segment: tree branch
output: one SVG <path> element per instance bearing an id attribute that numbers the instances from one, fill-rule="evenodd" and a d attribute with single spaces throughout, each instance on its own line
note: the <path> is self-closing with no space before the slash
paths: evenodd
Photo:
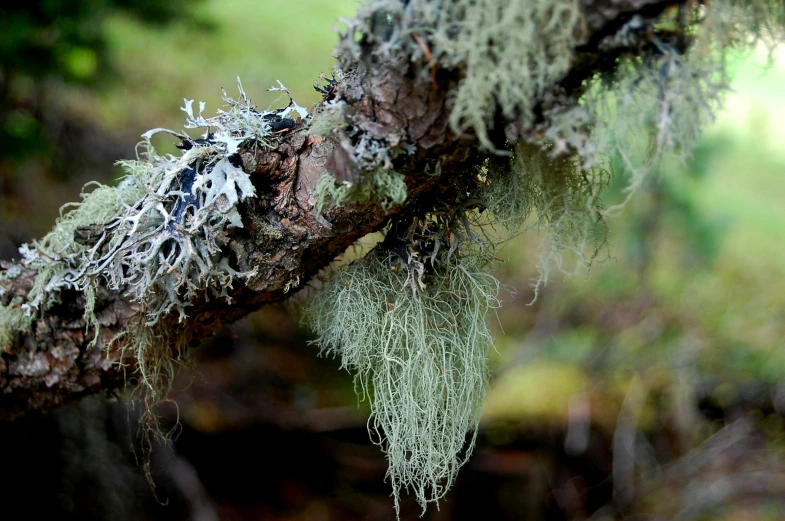
<path id="1" fill-rule="evenodd" d="M 253 311 L 264 304 L 285 299 L 361 237 L 384 227 L 391 217 L 432 207 L 432 201 L 448 188 L 455 173 L 479 166 L 488 156 L 480 153 L 476 137 L 455 135 L 448 126 L 450 94 L 460 79 L 460 67 L 432 71 L 431 81 L 421 81 L 392 64 L 359 62 L 352 65 L 352 73 L 333 86 L 324 103 L 340 98 L 352 113 L 352 125 L 375 139 L 414 144 L 413 154 L 403 154 L 394 160 L 395 171 L 404 175 L 408 191 L 406 203 L 385 210 L 378 204 L 351 204 L 317 213 L 315 187 L 325 169 L 339 179 L 351 178 L 351 166 L 342 161 L 344 146 L 337 137 L 306 136 L 299 128 L 292 129 L 274 150 L 243 150 L 244 169 L 250 173 L 258 195 L 241 205 L 244 228 L 232 230 L 229 249 L 240 270 L 256 272 L 244 286 L 231 289 L 232 302 L 205 298 L 193 303 L 185 326 L 196 339 Z M 85 296 L 76 291 L 61 291 L 60 302 L 47 310 L 44 317 L 34 322 L 30 331 L 17 331 L 12 348 L 0 356 L 0 418 L 8 418 L 34 410 L 44 410 L 104 389 L 123 387 L 126 374 L 132 374 L 134 359 L 121 360 L 123 339 L 110 342 L 134 320 L 139 320 L 142 306 L 118 292 L 100 290 L 94 310 L 100 325 L 97 339 L 95 328 L 87 329 L 84 318 Z M 680 2 L 651 0 L 581 0 L 584 22 L 572 70 L 565 77 L 562 87 L 578 97 L 581 83 L 600 69 L 615 66 L 615 56 L 605 57 L 597 48 L 604 37 L 612 35 L 635 14 L 652 19 L 667 7 Z M 0 304 L 7 306 L 27 296 L 38 273 L 19 264 L 1 262 L 6 277 L 0 277 Z M 174 328 L 177 320 L 167 318 Z"/>

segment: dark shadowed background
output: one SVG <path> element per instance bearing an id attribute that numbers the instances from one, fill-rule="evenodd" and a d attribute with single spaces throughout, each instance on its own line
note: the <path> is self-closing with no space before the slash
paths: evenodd
<path id="1" fill-rule="evenodd" d="M 448 497 L 424 517 L 435 520 L 721 519 L 765 521 L 785 518 L 785 76 L 784 51 L 765 69 L 766 55 L 738 56 L 735 92 L 687 165 L 671 164 L 610 223 L 610 245 L 591 272 L 568 277 L 556 274 L 532 306 L 531 280 L 535 278 L 540 239 L 534 231 L 522 235 L 505 250 L 499 276 L 509 288 L 496 321 L 497 351 L 490 355 L 494 375 L 477 448 Z M 320 358 L 288 307 L 268 307 L 210 338 L 195 353 L 195 372 L 181 375 L 177 391 L 161 412 L 179 434 L 170 448 L 158 446 L 153 456 L 156 499 L 134 455 L 136 412 L 115 396 L 97 396 L 47 414 L 0 425 L 0 486 L 8 513 L 17 510 L 34 519 L 394 520 L 384 458 L 365 433 L 367 408 L 355 399 L 350 376 L 334 360 Z M 312 87 L 320 72 L 330 73 L 339 17 L 353 14 L 351 0 L 46 1 L 0 10 L 0 258 L 13 258 L 19 245 L 48 231 L 63 204 L 76 199 L 87 180 L 112 183 L 119 174 L 113 161 L 132 157 L 141 133 L 152 127 L 182 127 L 182 98 L 205 100 L 209 111 L 220 107 L 221 86 L 232 92 L 240 75 L 247 93 L 264 108 L 277 98 L 264 90 L 280 79 L 304 107 L 319 99 Z M 608 203 L 623 199 L 624 171 L 617 165 Z M 403 503 L 402 519 L 417 519 L 420 513 L 411 497 Z"/>

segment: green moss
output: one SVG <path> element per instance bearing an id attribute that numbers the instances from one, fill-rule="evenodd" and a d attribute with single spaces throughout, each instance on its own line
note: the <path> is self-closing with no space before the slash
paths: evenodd
<path id="1" fill-rule="evenodd" d="M 341 358 L 342 366 L 354 374 L 358 394 L 370 400 L 372 415 L 368 425 L 371 437 L 385 452 L 389 462 L 388 477 L 392 483 L 397 509 L 399 494 L 404 491 L 414 492 L 423 507 L 442 498 L 454 480 L 459 468 L 471 454 L 488 382 L 486 359 L 493 342 L 486 323 L 487 312 L 497 306 L 498 282 L 480 265 L 468 258 L 452 261 L 422 276 L 423 289 L 413 292 L 406 269 L 394 269 L 378 251 L 341 270 L 329 286 L 312 300 L 303 315 L 317 336 L 316 341 L 324 352 Z M 471 441 L 465 446 L 467 433 Z"/>
<path id="2" fill-rule="evenodd" d="M 407 195 L 407 188 L 403 175 L 391 170 L 379 168 L 373 171 L 364 175 L 362 182 L 352 185 L 337 182 L 334 177 L 327 172 L 324 172 L 317 183 L 315 190 L 317 199 L 316 206 L 318 212 L 329 207 L 340 207 L 349 203 L 367 203 L 378 201 L 386 212 L 392 205 L 405 203 Z"/>

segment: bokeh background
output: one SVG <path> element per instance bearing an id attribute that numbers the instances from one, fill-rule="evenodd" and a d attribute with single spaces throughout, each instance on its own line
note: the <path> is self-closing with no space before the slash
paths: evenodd
<path id="1" fill-rule="evenodd" d="M 660 177 L 648 185 L 611 224 L 609 252 L 592 270 L 572 277 L 555 276 L 536 302 L 530 305 L 540 243 L 535 231 L 522 235 L 507 248 L 499 276 L 509 288 L 496 321 L 497 351 L 490 356 L 494 377 L 476 450 L 440 509 L 429 508 L 425 520 L 721 519 L 785 520 L 785 69 L 785 51 L 769 62 L 763 51 L 735 58 L 738 74 L 725 108 L 686 165 L 664 164 Z M 384 458 L 365 433 L 367 408 L 355 399 L 350 376 L 333 360 L 320 357 L 289 307 L 273 305 L 207 339 L 195 353 L 197 371 L 181 375 L 173 399 L 160 413 L 179 432 L 171 447 L 157 446 L 153 456 L 156 498 L 141 472 L 134 410 L 116 396 L 98 396 L 44 415 L 0 425 L 0 489 L 11 508 L 37 519 L 394 520 Z M 82 185 L 90 179 L 110 183 L 120 174 L 113 161 L 132 157 L 140 134 L 152 127 L 182 127 L 182 97 L 207 101 L 208 110 L 219 108 L 222 86 L 232 93 L 239 75 L 247 93 L 263 107 L 276 101 L 265 89 L 280 79 L 304 107 L 319 100 L 312 82 L 332 69 L 339 17 L 353 14 L 354 0 L 80 0 L 44 0 L 0 9 L 0 258 L 13 258 L 19 244 L 46 233 L 64 203 L 77 199 Z M 607 201 L 623 198 L 624 172 L 619 167 Z M 401 519 L 418 519 L 420 510 L 410 497 L 404 500 Z"/>

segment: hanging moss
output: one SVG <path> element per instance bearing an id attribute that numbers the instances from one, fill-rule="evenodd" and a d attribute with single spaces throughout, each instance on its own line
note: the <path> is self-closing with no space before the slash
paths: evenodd
<path id="1" fill-rule="evenodd" d="M 421 278 L 422 290 L 412 291 L 407 270 L 390 268 L 390 262 L 376 252 L 343 268 L 330 285 L 310 302 L 303 316 L 316 335 L 318 344 L 325 353 L 340 357 L 342 366 L 354 374 L 356 387 L 361 397 L 370 400 L 372 415 L 368 425 L 373 441 L 382 447 L 389 461 L 388 478 L 392 484 L 397 510 L 400 492 L 414 492 L 422 507 L 443 497 L 456 477 L 457 471 L 471 454 L 488 382 L 487 358 L 492 339 L 486 323 L 488 310 L 498 307 L 498 283 L 476 259 L 455 259 Z"/>

